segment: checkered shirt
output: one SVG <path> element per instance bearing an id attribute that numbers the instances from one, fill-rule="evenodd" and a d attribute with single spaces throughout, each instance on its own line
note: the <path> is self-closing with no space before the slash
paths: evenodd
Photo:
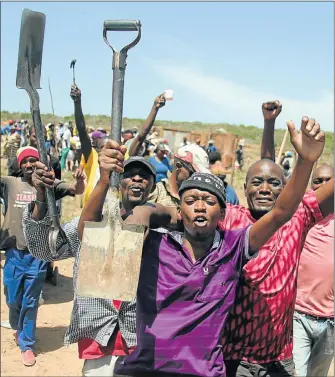
<path id="1" fill-rule="evenodd" d="M 34 202 L 25 208 L 23 216 L 23 226 L 28 249 L 32 255 L 36 258 L 48 261 L 55 261 L 74 257 L 73 276 L 74 297 L 72 314 L 69 327 L 66 332 L 64 341 L 65 345 L 78 342 L 79 339 L 88 338 L 93 339 L 102 346 L 106 346 L 118 324 L 118 326 L 125 341 L 128 347 L 136 346 L 137 341 L 136 334 L 136 300 L 129 302 L 122 302 L 119 311 L 115 308 L 111 299 L 90 298 L 77 295 L 76 291 L 81 243 L 78 237 L 78 228 L 79 216 L 70 222 L 61 226 L 67 238 L 67 244 L 61 248 L 61 237 L 57 238 L 57 254 L 53 257 L 49 248 L 48 237 L 51 221 L 50 217 L 47 215 L 41 220 L 37 222 L 31 218 Z"/>

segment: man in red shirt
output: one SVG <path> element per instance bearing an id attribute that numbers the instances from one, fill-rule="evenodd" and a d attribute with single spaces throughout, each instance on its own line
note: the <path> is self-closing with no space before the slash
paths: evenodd
<path id="1" fill-rule="evenodd" d="M 244 267 L 241 285 L 237 293 L 237 297 L 225 330 L 223 340 L 223 353 L 227 369 L 227 377 L 250 377 L 254 376 L 281 377 L 289 377 L 294 376 L 294 364 L 292 356 L 293 343 L 292 338 L 293 317 L 296 292 L 298 265 L 301 252 L 307 232 L 316 223 L 333 212 L 334 204 L 334 180 L 332 179 L 316 192 L 312 191 L 307 192 L 295 214 L 259 251 L 258 256 L 251 261 Z M 249 207 L 227 205 L 226 217 L 220 224 L 221 229 L 241 228 L 254 223 L 273 208 L 280 193 L 284 186 L 284 178 L 282 169 L 269 159 L 262 159 L 251 166 L 247 174 L 245 186 L 245 193 Z M 263 104 L 263 112 L 265 120 L 265 127 L 263 135 L 262 155 L 270 151 L 269 158 L 275 158 L 272 150 L 274 122 L 281 109 L 281 104 L 277 101 Z"/>

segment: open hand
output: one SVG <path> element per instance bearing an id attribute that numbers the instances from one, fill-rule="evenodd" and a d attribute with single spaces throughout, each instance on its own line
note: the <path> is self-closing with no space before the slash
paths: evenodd
<path id="1" fill-rule="evenodd" d="M 108 140 L 102 149 L 99 154 L 99 158 L 98 158 L 100 170 L 100 180 L 104 183 L 109 184 L 109 179 L 110 173 L 114 171 L 119 173 L 123 173 L 123 168 L 124 156 L 127 150 L 127 148 L 123 145 L 118 144 L 117 142 L 112 140 Z"/>
<path id="2" fill-rule="evenodd" d="M 291 142 L 299 156 L 305 160 L 313 163 L 316 162 L 321 155 L 323 151 L 325 142 L 325 136 L 324 132 L 320 130 L 320 125 L 312 118 L 305 117 L 302 118 L 300 132 L 297 131 L 292 121 L 287 121 L 287 126 L 290 134 L 290 138 Z"/>
<path id="3" fill-rule="evenodd" d="M 77 87 L 78 86 L 74 84 L 71 86 L 71 90 L 70 95 L 71 97 L 74 102 L 78 102 L 81 101 L 81 90 Z"/>
<path id="4" fill-rule="evenodd" d="M 164 106 L 165 106 L 166 100 L 164 94 L 164 93 L 160 95 L 155 98 L 154 103 L 154 107 L 156 107 L 158 109 Z"/>
<path id="5" fill-rule="evenodd" d="M 275 120 L 281 112 L 282 110 L 282 104 L 277 100 L 275 101 L 270 101 L 262 104 L 262 109 L 264 120 Z"/>
<path id="6" fill-rule="evenodd" d="M 75 191 L 76 195 L 81 195 L 84 193 L 85 189 L 85 183 L 86 175 L 83 168 L 81 167 L 80 167 L 76 169 L 75 173 L 73 173 L 73 177 L 76 181 L 75 186 Z"/>
<path id="7" fill-rule="evenodd" d="M 55 178 L 55 174 L 53 170 L 49 170 L 47 166 L 40 161 L 35 162 L 35 168 L 34 172 L 32 176 L 32 183 L 34 187 L 37 191 L 44 192 L 46 187 L 47 188 L 52 188 L 54 185 Z"/>

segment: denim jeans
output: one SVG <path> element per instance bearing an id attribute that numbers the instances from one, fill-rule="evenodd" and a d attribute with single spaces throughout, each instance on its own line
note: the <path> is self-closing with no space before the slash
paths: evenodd
<path id="1" fill-rule="evenodd" d="M 3 272 L 4 280 L 4 289 L 6 298 L 6 302 L 9 308 L 9 321 L 12 329 L 17 330 L 18 338 L 18 344 L 22 352 L 29 349 L 33 350 L 36 342 L 36 324 L 39 298 L 42 290 L 46 272 L 47 262 L 35 258 L 27 251 L 23 251 L 12 248 L 7 250 L 5 254 L 6 260 Z"/>
<path id="2" fill-rule="evenodd" d="M 318 319 L 296 311 L 294 314 L 293 325 L 293 337 L 294 341 L 293 348 L 293 353 L 296 371 L 296 375 L 300 377 L 326 377 L 334 355 L 334 350 L 327 347 L 327 333 L 329 335 L 333 330 L 334 322 L 328 319 Z M 330 342 L 334 343 L 334 338 L 330 339 L 328 337 L 328 345 Z"/>

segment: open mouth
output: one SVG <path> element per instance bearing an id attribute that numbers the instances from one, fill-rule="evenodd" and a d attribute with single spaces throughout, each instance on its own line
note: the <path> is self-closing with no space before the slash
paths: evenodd
<path id="1" fill-rule="evenodd" d="M 135 185 L 137 186 L 133 185 L 129 188 L 129 190 L 130 194 L 135 197 L 141 197 L 144 192 L 143 188 L 141 186 Z"/>
<path id="2" fill-rule="evenodd" d="M 202 216 L 196 216 L 194 220 L 194 224 L 198 227 L 205 227 L 207 225 L 208 221 L 206 217 Z"/>
<path id="3" fill-rule="evenodd" d="M 273 204 L 273 199 L 269 198 L 257 198 L 256 201 L 260 204 L 264 204 L 266 205 Z"/>

